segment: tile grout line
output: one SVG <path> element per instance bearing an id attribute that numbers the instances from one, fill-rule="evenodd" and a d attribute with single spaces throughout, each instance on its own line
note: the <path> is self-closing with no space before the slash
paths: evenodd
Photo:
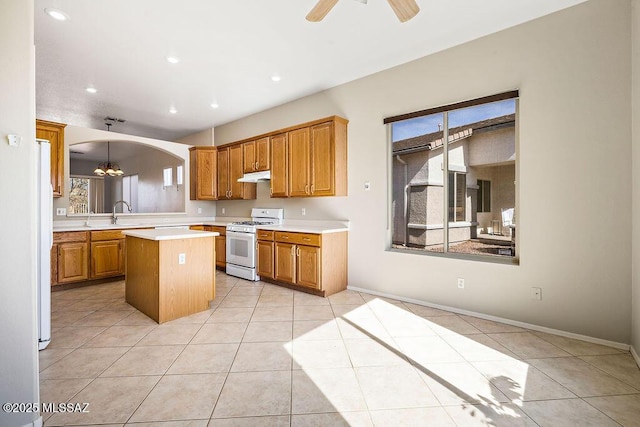
<path id="1" fill-rule="evenodd" d="M 243 333 L 235 353 L 228 370 L 225 375 L 224 381 L 223 381 L 218 394 L 213 404 L 209 418 L 209 424 L 214 420 L 213 415 L 221 397 L 225 386 L 231 373 L 231 370 L 239 352 L 245 335 L 252 317 L 255 311 L 255 305 L 253 308 L 252 314 Z M 237 280 L 230 290 L 220 303 L 219 307 L 226 298 L 236 286 Z M 263 287 L 259 294 L 258 299 L 262 293 Z M 256 303 L 257 306 L 257 300 Z"/>

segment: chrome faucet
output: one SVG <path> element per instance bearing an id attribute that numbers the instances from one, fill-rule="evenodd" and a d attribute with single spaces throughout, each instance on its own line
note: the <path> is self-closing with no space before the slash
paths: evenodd
<path id="1" fill-rule="evenodd" d="M 129 213 L 133 212 L 130 206 L 127 202 L 123 200 L 119 200 L 114 203 L 112 210 L 112 224 L 117 224 L 117 219 L 118 219 L 116 215 L 116 206 L 120 203 L 122 203 L 127 206 Z"/>

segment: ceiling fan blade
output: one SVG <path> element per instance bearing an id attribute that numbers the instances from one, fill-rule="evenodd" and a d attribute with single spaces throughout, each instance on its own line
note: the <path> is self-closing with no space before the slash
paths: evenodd
<path id="1" fill-rule="evenodd" d="M 310 11 L 306 17 L 307 20 L 311 22 L 317 22 L 322 20 L 331 10 L 336 4 L 339 0 L 319 0 L 315 7 Z"/>
<path id="2" fill-rule="evenodd" d="M 387 0 L 389 4 L 400 21 L 401 22 L 405 22 L 413 18 L 420 10 L 420 9 L 415 0 Z"/>

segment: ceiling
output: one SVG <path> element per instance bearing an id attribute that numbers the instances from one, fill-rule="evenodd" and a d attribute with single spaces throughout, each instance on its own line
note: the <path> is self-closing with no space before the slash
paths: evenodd
<path id="1" fill-rule="evenodd" d="M 229 122 L 289 101 L 354 80 L 579 3 L 585 0 L 417 0 L 422 12 L 407 23 L 400 23 L 385 0 L 370 0 L 365 4 L 352 0 L 341 0 L 322 22 L 306 22 L 305 17 L 317 0 L 136 0 L 35 0 L 36 88 L 36 109 L 38 118 L 89 128 L 104 129 L 104 116 L 126 119 L 126 123 L 114 125 L 111 131 L 166 140 L 172 140 Z M 68 14 L 68 21 L 56 21 L 43 12 L 45 8 L 56 8 Z M 173 65 L 165 59 L 173 55 L 181 61 Z M 273 74 L 282 77 L 280 82 L 271 81 Z M 86 87 L 94 87 L 98 93 L 87 93 Z"/>

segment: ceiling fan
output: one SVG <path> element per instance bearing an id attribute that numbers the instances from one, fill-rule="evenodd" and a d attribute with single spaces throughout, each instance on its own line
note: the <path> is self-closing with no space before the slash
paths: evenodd
<path id="1" fill-rule="evenodd" d="M 387 0 L 389 4 L 400 21 L 401 22 L 405 22 L 413 18 L 420 10 L 415 0 Z M 328 14 L 338 1 L 339 0 L 319 0 L 315 7 L 310 11 L 306 17 L 307 21 L 316 22 L 320 21 Z M 368 0 L 356 0 L 366 4 Z"/>

